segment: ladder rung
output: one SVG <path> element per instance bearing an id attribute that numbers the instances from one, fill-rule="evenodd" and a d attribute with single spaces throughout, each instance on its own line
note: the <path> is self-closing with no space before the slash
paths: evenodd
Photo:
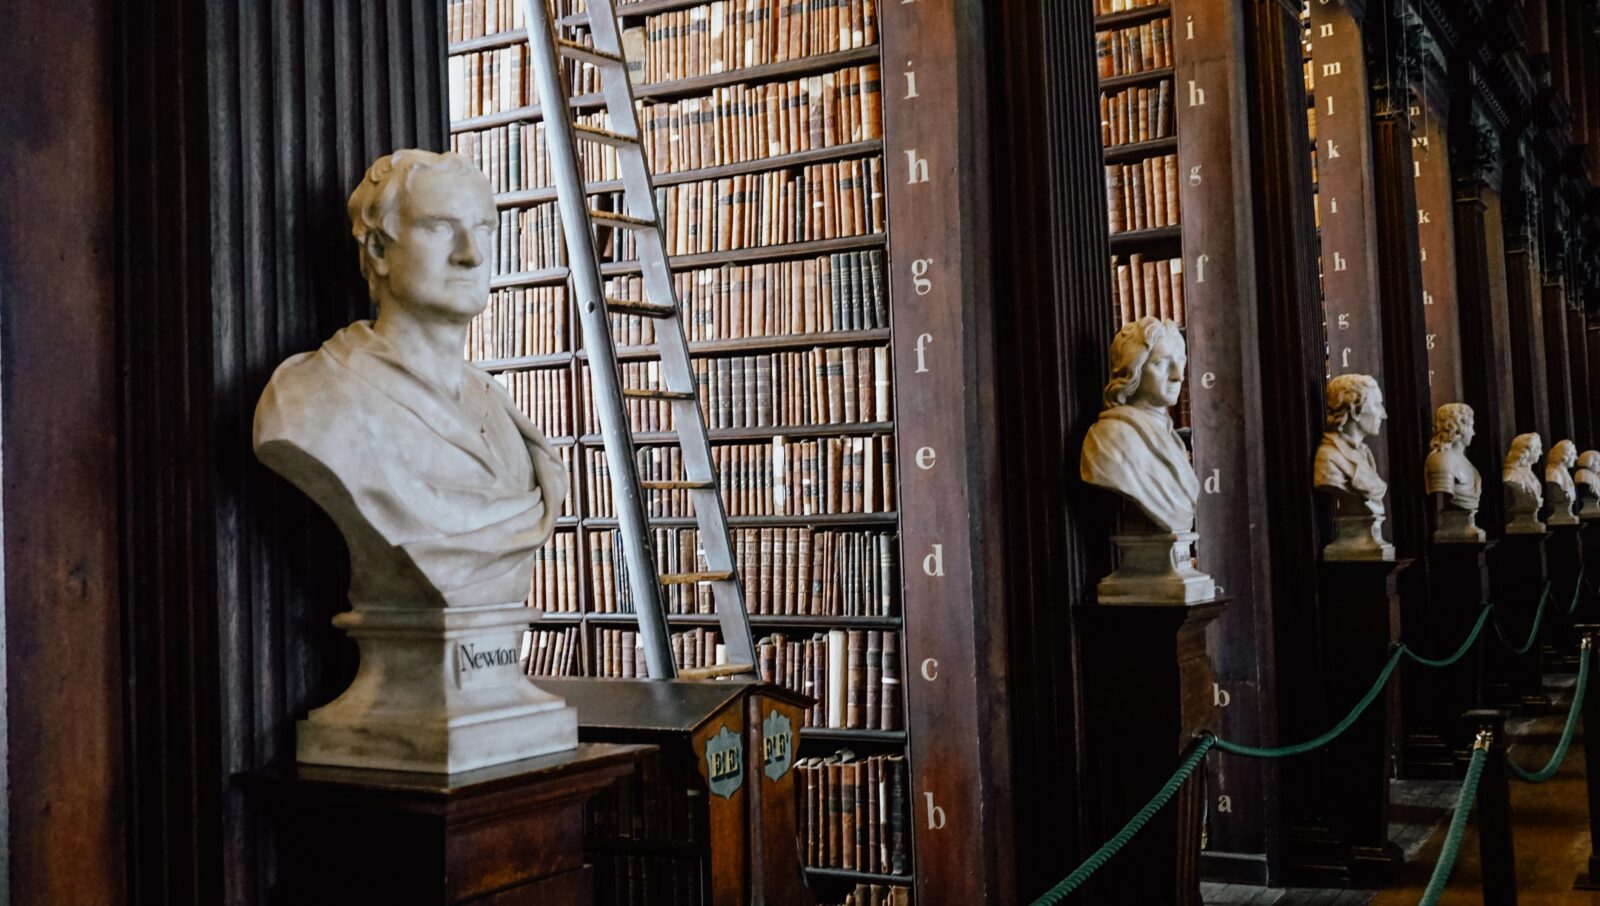
<path id="1" fill-rule="evenodd" d="M 625 398 L 634 399 L 673 400 L 694 400 L 693 392 L 665 390 L 650 388 L 624 388 L 622 392 Z"/>
<path id="2" fill-rule="evenodd" d="M 756 673 L 754 666 L 749 664 L 721 664 L 695 668 L 680 668 L 677 672 L 677 678 L 690 680 L 701 679 L 710 679 Z"/>
<path id="3" fill-rule="evenodd" d="M 573 41 L 558 38 L 556 42 L 559 53 L 564 57 L 595 65 L 625 65 L 625 61 L 619 56 Z"/>
<path id="4" fill-rule="evenodd" d="M 605 301 L 609 312 L 661 318 L 669 318 L 677 315 L 677 310 L 674 306 L 657 304 L 640 300 L 618 299 L 607 297 Z"/>
<path id="5" fill-rule="evenodd" d="M 574 138 L 614 147 L 628 147 L 637 144 L 637 138 L 621 133 L 580 123 L 573 123 Z"/>
<path id="6" fill-rule="evenodd" d="M 642 489 L 649 490 L 707 490 L 716 488 L 712 481 L 702 481 L 678 479 L 670 480 L 642 480 L 638 483 Z"/>
<path id="7" fill-rule="evenodd" d="M 590 219 L 594 224 L 615 229 L 632 229 L 636 230 L 653 229 L 657 226 L 654 221 L 621 213 L 596 210 L 590 210 Z"/>
<path id="8" fill-rule="evenodd" d="M 733 577 L 733 573 L 728 571 L 706 571 L 704 572 L 680 573 L 665 573 L 660 576 L 661 585 L 689 585 L 728 580 Z"/>

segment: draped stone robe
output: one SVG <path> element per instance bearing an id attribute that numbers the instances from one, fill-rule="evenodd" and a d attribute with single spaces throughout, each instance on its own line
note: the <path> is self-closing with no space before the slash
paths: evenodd
<path id="1" fill-rule="evenodd" d="M 1192 531 L 1200 483 L 1190 462 L 1187 448 L 1175 429 L 1167 411 L 1153 411 L 1125 404 L 1104 410 L 1085 438 L 1080 464 L 1081 476 L 1089 483 L 1116 492 L 1134 503 L 1155 525 L 1168 532 L 1179 533 Z"/>
<path id="2" fill-rule="evenodd" d="M 458 398 L 412 370 L 366 320 L 338 331 L 319 350 L 291 357 L 277 368 L 255 413 L 254 444 L 261 461 L 296 484 L 335 520 L 349 546 L 352 565 L 351 604 L 388 607 L 507 604 L 527 598 L 534 551 L 550 537 L 569 480 L 557 452 L 491 376 L 464 361 Z"/>
<path id="3" fill-rule="evenodd" d="M 1338 431 L 1326 431 L 1317 452 L 1314 465 L 1314 481 L 1317 488 L 1360 498 L 1374 515 L 1383 515 L 1385 511 L 1383 497 L 1387 489 L 1387 484 L 1378 472 L 1374 456 L 1369 446 L 1364 443 L 1354 443 Z"/>

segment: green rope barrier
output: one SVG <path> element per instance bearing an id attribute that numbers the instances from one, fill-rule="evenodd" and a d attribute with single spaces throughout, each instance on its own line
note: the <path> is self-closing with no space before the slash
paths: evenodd
<path id="1" fill-rule="evenodd" d="M 1457 859 L 1466 826 L 1466 820 L 1471 810 L 1487 754 L 1488 739 L 1487 734 L 1480 734 L 1471 754 L 1466 776 L 1463 781 L 1453 817 L 1438 860 L 1418 906 L 1436 906 L 1445 889 Z"/>
<path id="2" fill-rule="evenodd" d="M 1207 733 L 1195 742 L 1192 752 L 1179 768 L 1150 801 L 1125 824 L 1123 828 L 1068 876 L 1037 899 L 1032 906 L 1054 906 L 1079 887 L 1091 875 L 1120 851 L 1145 825 L 1158 812 L 1167 804 L 1200 763 L 1217 739 Z"/>
<path id="3" fill-rule="evenodd" d="M 1584 574 L 1586 570 L 1586 564 L 1581 564 L 1580 569 L 1574 582 L 1573 594 L 1569 603 L 1564 611 L 1564 615 L 1572 615 L 1575 611 L 1581 598 L 1581 593 L 1586 587 L 1584 578 Z"/>
<path id="4" fill-rule="evenodd" d="M 1495 620 L 1495 628 L 1498 636 L 1503 645 L 1515 655 L 1519 656 L 1527 653 L 1536 642 L 1544 614 L 1546 605 L 1550 596 L 1551 584 L 1547 582 L 1544 587 L 1527 640 L 1519 647 L 1512 644 L 1506 637 L 1498 619 Z"/>
<path id="5" fill-rule="evenodd" d="M 1357 721 L 1382 691 L 1406 650 L 1402 645 L 1396 649 L 1372 686 L 1364 696 L 1337 725 L 1317 737 L 1297 744 L 1271 748 L 1259 748 L 1216 739 L 1216 746 L 1223 751 L 1249 757 L 1276 759 L 1306 753 L 1322 747 L 1342 734 Z"/>
<path id="6" fill-rule="evenodd" d="M 1424 666 L 1432 668 L 1441 668 L 1451 666 L 1467 654 L 1475 645 L 1484 626 L 1491 614 L 1493 609 L 1492 605 L 1486 605 L 1481 610 L 1478 618 L 1471 632 L 1455 653 L 1444 659 L 1434 659 L 1426 658 L 1403 646 L 1406 653 L 1412 660 Z"/>
<path id="7" fill-rule="evenodd" d="M 1567 721 L 1557 746 L 1544 768 L 1536 772 L 1530 772 L 1508 760 L 1508 766 L 1513 775 L 1523 781 L 1536 784 L 1548 781 L 1557 773 L 1568 751 L 1580 714 L 1588 683 L 1588 674 L 1591 660 L 1589 639 L 1585 638 L 1580 653 L 1579 671 L 1576 686 Z"/>

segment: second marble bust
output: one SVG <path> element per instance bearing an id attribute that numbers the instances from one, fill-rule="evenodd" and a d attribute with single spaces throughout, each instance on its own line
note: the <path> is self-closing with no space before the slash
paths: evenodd
<path id="1" fill-rule="evenodd" d="M 1326 390 L 1326 429 L 1314 461 L 1314 486 L 1331 496 L 1335 503 L 1335 538 L 1323 550 L 1327 560 L 1394 560 L 1394 548 L 1382 537 L 1381 528 L 1386 512 L 1383 500 L 1388 485 L 1378 472 L 1375 459 L 1364 439 L 1377 433 L 1387 416 L 1381 390 L 1376 380 L 1367 374 L 1344 374 L 1329 380 Z"/>
<path id="2" fill-rule="evenodd" d="M 1470 406 L 1460 403 L 1450 403 L 1439 407 L 1434 417 L 1434 434 L 1430 445 L 1431 451 L 1425 463 L 1425 489 L 1430 494 L 1437 494 L 1443 497 L 1438 513 L 1438 523 L 1432 539 L 1442 543 L 1483 542 L 1486 536 L 1484 531 L 1475 524 L 1475 516 L 1480 503 L 1482 486 L 1481 475 L 1464 453 L 1475 435 L 1475 414 Z"/>
<path id="3" fill-rule="evenodd" d="M 1168 409 L 1180 398 L 1187 362 L 1186 344 L 1177 324 L 1146 316 L 1121 327 L 1111 343 L 1112 376 L 1104 391 L 1105 407 L 1085 438 L 1080 461 L 1083 480 L 1121 495 L 1130 506 L 1124 508 L 1123 531 L 1112 537 L 1120 552 L 1120 569 L 1100 582 L 1097 596 L 1102 603 L 1186 603 L 1213 598 L 1216 589 L 1210 577 L 1194 569 L 1192 562 L 1196 502 L 1201 489 L 1185 444 L 1174 428 Z"/>
<path id="4" fill-rule="evenodd" d="M 1506 496 L 1508 521 L 1505 531 L 1509 534 L 1535 534 L 1544 532 L 1547 528 L 1538 516 L 1543 504 L 1543 483 L 1532 469 L 1542 456 L 1542 443 L 1538 433 L 1525 433 L 1515 437 L 1503 465 L 1502 482 Z"/>

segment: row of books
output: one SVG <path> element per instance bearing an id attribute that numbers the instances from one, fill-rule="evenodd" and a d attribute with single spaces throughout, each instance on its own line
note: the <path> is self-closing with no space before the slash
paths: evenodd
<path id="1" fill-rule="evenodd" d="M 522 209 L 503 209 L 498 212 L 498 231 L 490 263 L 491 275 L 502 276 L 555 267 L 564 267 L 567 262 L 565 240 L 562 231 L 556 204 L 542 204 Z"/>
<path id="2" fill-rule="evenodd" d="M 1110 233 L 1177 225 L 1180 221 L 1177 157 L 1173 153 L 1144 159 L 1133 163 L 1106 165 L 1107 204 Z"/>
<path id="3" fill-rule="evenodd" d="M 691 359 L 691 366 L 705 422 L 709 428 L 795 427 L 886 422 L 891 419 L 890 392 L 891 375 L 887 347 L 820 347 L 801 351 Z M 637 432 L 669 432 L 676 429 L 670 400 L 631 399 L 626 402 L 631 428 Z M 621 362 L 622 386 L 632 388 L 657 388 L 665 386 L 660 361 Z M 580 403 L 587 413 L 584 434 L 600 430 L 587 365 L 582 372 Z M 544 379 L 537 386 L 561 395 L 553 401 L 540 399 L 533 410 L 542 414 L 565 404 L 568 381 Z M 570 422 L 564 415 L 544 422 L 534 417 L 535 424 L 548 425 L 550 434 L 565 436 Z"/>
<path id="4" fill-rule="evenodd" d="M 890 327 L 882 250 L 830 254 L 816 258 L 745 265 L 728 264 L 702 270 L 674 272 L 674 282 L 686 336 L 691 342 L 782 335 L 802 335 L 835 331 L 883 329 Z M 618 345 L 644 345 L 655 343 L 655 319 L 630 315 L 612 315 L 612 333 Z M 631 276 L 608 280 L 607 295 L 615 299 L 643 300 L 642 278 Z"/>
<path id="5" fill-rule="evenodd" d="M 504 385 L 521 411 L 549 437 L 569 437 L 574 434 L 571 401 L 572 374 L 568 368 L 561 367 L 497 373 L 494 378 Z"/>
<path id="6" fill-rule="evenodd" d="M 657 188 L 657 204 L 666 224 L 666 247 L 670 256 L 742 249 L 881 233 L 885 227 L 882 158 L 870 157 L 692 182 Z M 615 260 L 633 260 L 633 233 L 629 231 Z"/>
<path id="7" fill-rule="evenodd" d="M 827 906 L 910 906 L 910 887 L 872 883 L 857 883 L 840 904 L 827 904 Z"/>
<path id="8" fill-rule="evenodd" d="M 596 631 L 595 676 L 617 678 L 647 678 L 649 674 L 642 638 L 636 630 L 600 628 Z M 698 627 L 691 631 L 672 633 L 669 639 L 675 664 L 679 669 L 705 667 L 726 663 L 726 650 L 715 630 Z"/>
<path id="9" fill-rule="evenodd" d="M 1184 303 L 1183 268 L 1181 258 L 1146 260 L 1142 254 L 1134 253 L 1124 261 L 1114 254 L 1111 259 L 1117 308 L 1122 324 L 1147 316 L 1173 320 L 1181 326 L 1186 325 L 1186 309 Z"/>
<path id="10" fill-rule="evenodd" d="M 589 799 L 586 809 L 586 849 L 604 848 L 607 842 L 625 840 L 641 842 L 664 841 L 692 845 L 700 842 L 703 835 L 701 823 L 694 819 L 694 811 L 702 800 L 698 792 L 700 780 L 681 759 L 669 757 L 658 751 L 641 759 L 632 770 Z"/>
<path id="11" fill-rule="evenodd" d="M 811 866 L 887 874 L 905 874 L 908 866 L 907 851 L 911 833 L 908 810 L 909 784 L 904 756 L 882 754 L 859 759 L 852 751 L 844 750 L 826 758 L 803 758 L 795 764 L 804 861 Z"/>
<path id="12" fill-rule="evenodd" d="M 492 191 L 497 194 L 552 186 L 554 181 L 545 147 L 545 125 L 540 121 L 511 123 L 472 131 L 455 133 L 451 137 L 451 149 L 474 162 L 488 177 Z M 615 149 L 608 146 L 580 146 L 578 165 L 586 181 L 597 182 L 619 178 Z M 610 130 L 610 117 L 603 111 L 578 115 L 576 123 Z"/>
<path id="13" fill-rule="evenodd" d="M 1104 146 L 1109 147 L 1151 140 L 1175 135 L 1175 119 L 1171 95 L 1172 83 L 1171 79 L 1163 79 L 1157 87 L 1128 88 L 1114 94 L 1102 94 L 1100 99 L 1101 111 L 1101 139 Z"/>
<path id="14" fill-rule="evenodd" d="M 569 531 L 556 531 L 547 543 L 535 551 L 528 603 L 533 607 L 552 613 L 578 613 L 581 607 L 578 590 L 577 545 L 576 533 Z"/>
<path id="15" fill-rule="evenodd" d="M 780 435 L 768 442 L 713 445 L 713 463 L 726 512 L 733 516 L 891 513 L 895 505 L 893 439 L 886 435 L 795 440 Z M 638 449 L 638 475 L 644 481 L 660 481 L 684 479 L 678 447 L 653 445 Z M 587 451 L 588 513 L 596 517 L 613 515 L 611 481 L 601 448 Z M 659 517 L 693 517 L 689 489 L 646 490 L 647 513 Z"/>
<path id="16" fill-rule="evenodd" d="M 654 175 L 760 160 L 775 156 L 882 138 L 880 70 L 875 63 L 799 79 L 755 85 L 739 85 L 711 90 L 709 96 L 643 104 L 639 117 L 647 159 Z"/>
<path id="17" fill-rule="evenodd" d="M 761 678 L 815 698 L 815 704 L 804 712 L 805 726 L 847 729 L 901 730 L 900 669 L 900 634 L 892 630 L 834 629 L 804 638 L 791 638 L 779 632 L 758 641 L 756 655 Z"/>
<path id="18" fill-rule="evenodd" d="M 603 850 L 586 854 L 586 860 L 594 867 L 594 903 L 612 906 L 698 906 L 709 901 L 704 886 L 705 869 L 699 857 L 660 855 Z M 664 848 L 660 852 L 671 852 Z"/>
<path id="19" fill-rule="evenodd" d="M 527 674 L 535 676 L 581 676 L 584 672 L 579 627 L 570 626 L 562 629 L 533 629 L 524 634 L 521 658 Z"/>
<path id="20" fill-rule="evenodd" d="M 1096 15 L 1104 15 L 1136 9 L 1168 5 L 1171 0 L 1089 0 L 1093 3 Z"/>
<path id="21" fill-rule="evenodd" d="M 447 42 L 454 43 L 524 27 L 523 0 L 446 0 L 447 26 Z M 587 12 L 586 0 L 546 0 L 546 7 L 551 10 L 552 18 L 558 18 Z"/>
<path id="22" fill-rule="evenodd" d="M 864 530 L 824 530 L 798 526 L 766 528 L 738 528 L 730 530 L 735 566 L 742 582 L 747 611 L 760 615 L 874 617 L 895 616 L 898 584 L 897 537 L 891 532 Z M 617 533 L 605 529 L 587 534 L 592 605 L 597 612 L 634 613 L 634 604 Z M 652 548 L 659 574 L 704 571 L 707 566 L 696 528 L 654 527 L 652 531 Z M 676 585 L 661 587 L 663 608 L 671 614 L 713 614 L 714 608 L 709 585 Z"/>
<path id="23" fill-rule="evenodd" d="M 448 58 L 447 69 L 449 114 L 452 123 L 473 117 L 509 112 L 538 103 L 532 75 L 531 50 L 524 41 L 506 47 L 453 55 Z M 574 97 L 598 92 L 601 88 L 601 77 L 598 68 L 590 64 L 563 58 L 561 62 L 568 91 Z"/>
<path id="24" fill-rule="evenodd" d="M 1161 18 L 1133 26 L 1096 32 L 1096 58 L 1099 76 L 1105 78 L 1142 72 L 1174 66 L 1172 30 L 1170 18 Z"/>
<path id="25" fill-rule="evenodd" d="M 471 361 L 561 353 L 571 349 L 569 337 L 570 311 L 566 287 L 503 288 L 491 292 L 485 311 L 469 324 L 465 345 L 465 357 Z"/>
<path id="26" fill-rule="evenodd" d="M 707 75 L 873 45 L 878 41 L 876 0 L 814 0 L 798 4 L 783 0 L 717 0 L 708 4 L 646 17 L 644 26 L 645 54 L 642 78 L 647 84 Z"/>

